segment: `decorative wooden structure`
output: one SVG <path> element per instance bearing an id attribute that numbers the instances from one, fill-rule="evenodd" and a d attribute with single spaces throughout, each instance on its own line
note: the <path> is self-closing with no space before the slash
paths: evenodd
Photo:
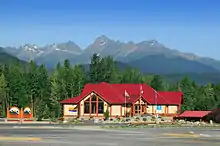
<path id="1" fill-rule="evenodd" d="M 27 107 L 19 109 L 19 108 L 15 106 L 11 106 L 13 107 L 7 109 L 7 120 L 10 121 L 22 121 L 20 120 L 27 121 L 33 121 L 33 112 L 31 108 L 29 107 Z"/>

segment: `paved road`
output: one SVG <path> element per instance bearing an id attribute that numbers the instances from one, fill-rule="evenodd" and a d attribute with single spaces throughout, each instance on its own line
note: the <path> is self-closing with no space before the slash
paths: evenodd
<path id="1" fill-rule="evenodd" d="M 17 128 L 13 127 L 3 128 L 0 127 L 0 140 L 1 146 L 61 146 L 59 145 L 66 146 L 124 146 L 144 146 L 148 145 L 159 146 L 168 146 L 172 145 L 179 146 L 220 146 L 220 130 L 214 129 L 216 130 L 197 128 L 154 128 L 126 130 L 108 130 L 98 129 L 94 127 L 79 127 L 79 126 L 74 129 L 37 129 L 24 127 Z"/>

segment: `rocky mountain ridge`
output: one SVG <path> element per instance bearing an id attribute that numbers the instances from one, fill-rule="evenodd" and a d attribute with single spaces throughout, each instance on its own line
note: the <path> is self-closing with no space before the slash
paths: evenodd
<path id="1" fill-rule="evenodd" d="M 100 35 L 102 36 L 97 37 L 93 43 L 89 45 L 86 49 L 81 49 L 77 44 L 72 41 L 61 43 L 48 45 L 41 47 L 35 45 L 26 44 L 21 46 L 17 48 L 13 47 L 5 47 L 5 49 L 8 53 L 17 57 L 20 59 L 27 61 L 32 60 L 36 60 L 40 64 L 45 64 L 49 67 L 53 67 L 59 62 L 63 62 L 66 58 L 70 60 L 72 64 L 85 64 L 89 63 L 91 57 L 94 53 L 98 53 L 101 56 L 106 56 L 110 55 L 117 61 L 129 64 L 138 60 L 144 61 L 143 58 L 149 57 L 156 56 L 161 55 L 165 56 L 164 60 L 169 60 L 173 58 L 178 58 L 183 60 L 181 61 L 189 61 L 196 62 L 205 66 L 203 68 L 211 71 L 216 70 L 220 70 L 220 62 L 214 59 L 206 57 L 202 57 L 189 53 L 184 53 L 177 50 L 170 49 L 161 43 L 154 39 L 137 43 L 130 41 L 126 42 L 122 42 L 118 40 L 114 40 L 109 38 L 104 35 Z M 140 67 L 144 69 L 144 66 Z"/>

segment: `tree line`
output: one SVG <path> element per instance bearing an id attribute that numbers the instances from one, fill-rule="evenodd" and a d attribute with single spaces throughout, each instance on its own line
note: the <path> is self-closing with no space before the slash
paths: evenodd
<path id="1" fill-rule="evenodd" d="M 6 109 L 12 106 L 17 106 L 20 108 L 28 106 L 33 107 L 34 115 L 39 121 L 43 118 L 59 118 L 62 114 L 62 108 L 59 102 L 62 100 L 79 95 L 82 91 L 85 84 L 90 83 L 108 82 L 109 83 L 145 83 L 151 86 L 158 91 L 183 91 L 184 103 L 181 107 L 182 111 L 187 110 L 211 110 L 220 107 L 220 84 L 216 84 L 198 85 L 193 81 L 186 77 L 175 83 L 170 82 L 158 75 L 147 74 L 143 74 L 137 69 L 128 67 L 123 70 L 117 68 L 116 63 L 111 56 L 101 57 L 97 54 L 94 54 L 91 59 L 89 66 L 78 65 L 72 66 L 69 60 L 65 60 L 62 64 L 59 62 L 54 70 L 49 70 L 43 65 L 38 66 L 33 60 L 27 66 L 22 65 L 19 63 L 7 65 L 2 65 L 0 68 L 0 116 L 5 117 L 7 112 Z"/>

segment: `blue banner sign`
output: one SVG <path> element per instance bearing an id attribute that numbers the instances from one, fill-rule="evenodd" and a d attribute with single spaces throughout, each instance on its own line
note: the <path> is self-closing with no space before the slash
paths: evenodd
<path id="1" fill-rule="evenodd" d="M 161 105 L 157 105 L 156 110 L 161 111 L 162 110 L 162 106 Z"/>

